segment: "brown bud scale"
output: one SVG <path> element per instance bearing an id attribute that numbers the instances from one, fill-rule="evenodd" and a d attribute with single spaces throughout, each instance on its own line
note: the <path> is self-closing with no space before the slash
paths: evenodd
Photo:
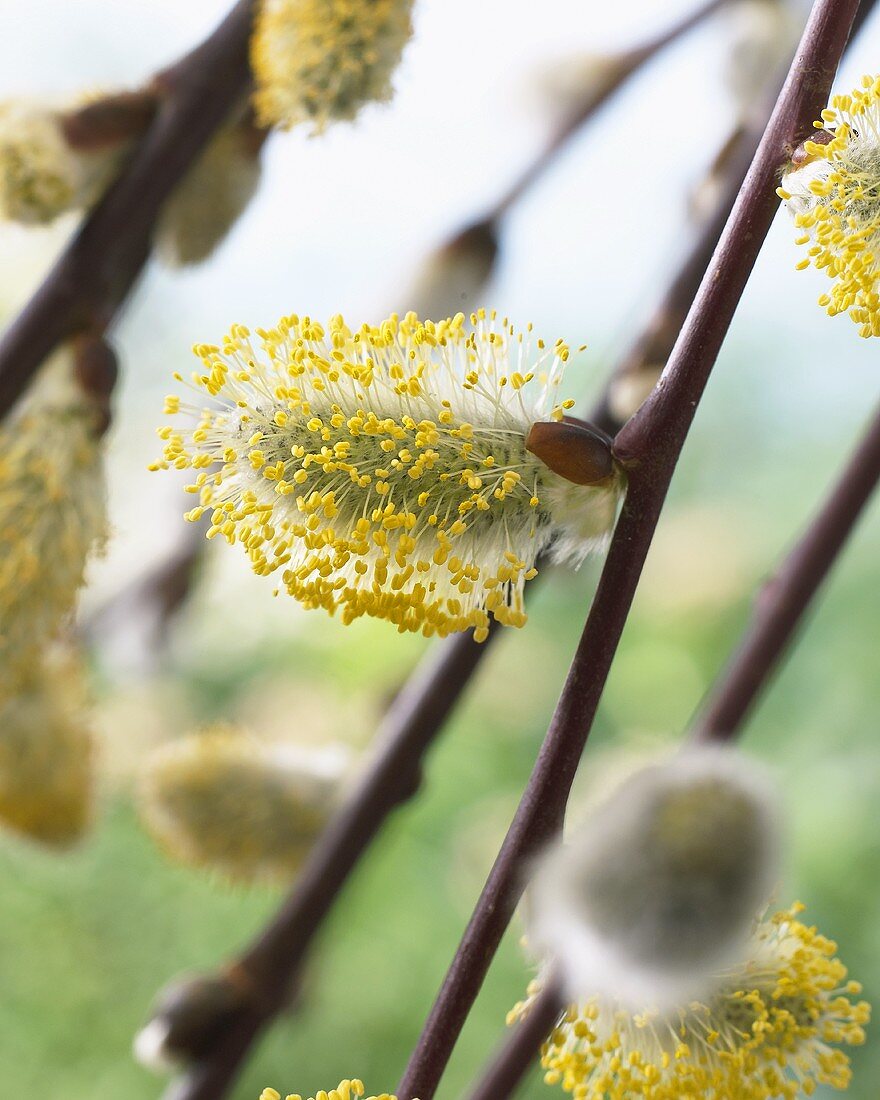
<path id="1" fill-rule="evenodd" d="M 573 418 L 564 418 L 561 422 L 540 421 L 533 424 L 526 440 L 526 449 L 537 456 L 552 471 L 572 483 L 587 486 L 603 484 L 611 478 L 615 472 L 610 440 L 595 428 Z"/>
<path id="2" fill-rule="evenodd" d="M 149 89 L 108 95 L 64 114 L 61 119 L 61 125 L 64 136 L 71 148 L 83 152 L 96 151 L 117 146 L 142 135 L 153 120 L 158 104 L 155 94 Z"/>

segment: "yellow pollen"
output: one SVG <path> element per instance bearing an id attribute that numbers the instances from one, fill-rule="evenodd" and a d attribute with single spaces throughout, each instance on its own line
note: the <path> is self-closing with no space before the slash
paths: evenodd
<path id="1" fill-rule="evenodd" d="M 863 337 L 880 335 L 880 77 L 864 77 L 861 86 L 850 95 L 837 95 L 816 125 L 827 141 L 805 142 L 803 160 L 784 176 L 778 192 L 793 214 L 796 227 L 801 230 L 796 243 L 809 249 L 806 258 L 797 264 L 798 270 L 813 266 L 833 280 L 830 291 L 818 299 L 830 316 L 848 313 Z"/>
<path id="2" fill-rule="evenodd" d="M 789 1100 L 812 1094 L 820 1084 L 846 1090 L 852 1077 L 848 1057 L 840 1047 L 862 1044 L 870 1012 L 868 1004 L 850 1000 L 861 988 L 846 981 L 846 968 L 836 957 L 836 945 L 796 918 L 802 907 L 797 905 L 760 923 L 754 934 L 749 962 L 718 976 L 720 985 L 707 999 L 661 1013 L 651 1007 L 635 1014 L 617 1002 L 597 998 L 582 1005 L 572 1006 L 541 1052 L 546 1081 L 582 1100 L 681 1100 L 685 1097 L 712 1100 Z M 515 1007 L 507 1019 L 511 1023 L 527 1013 L 540 987 L 533 982 L 528 999 Z"/>

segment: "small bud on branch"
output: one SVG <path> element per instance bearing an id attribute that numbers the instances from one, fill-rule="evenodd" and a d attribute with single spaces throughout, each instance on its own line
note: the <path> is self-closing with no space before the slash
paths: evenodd
<path id="1" fill-rule="evenodd" d="M 159 1072 L 183 1069 L 205 1056 L 253 996 L 253 990 L 246 974 L 240 967 L 232 967 L 220 973 L 185 976 L 174 979 L 158 994 L 149 1020 L 135 1038 L 133 1046 L 136 1059 L 147 1068 Z"/>
<path id="2" fill-rule="evenodd" d="M 83 152 L 91 152 L 110 147 L 116 147 L 142 136 L 152 122 L 159 105 L 159 96 L 152 88 L 108 94 L 64 113 L 60 119 L 61 129 L 70 147 Z"/>

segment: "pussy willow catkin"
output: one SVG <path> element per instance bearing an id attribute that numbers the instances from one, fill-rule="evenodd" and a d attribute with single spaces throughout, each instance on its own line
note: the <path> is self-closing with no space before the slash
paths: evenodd
<path id="1" fill-rule="evenodd" d="M 366 103 L 391 99 L 392 77 L 412 32 L 412 0 L 271 0 L 262 0 L 258 7 L 251 47 L 251 62 L 257 86 L 254 102 L 261 125 L 287 127 L 310 120 L 318 132 L 331 121 L 352 120 Z"/>
<path id="2" fill-rule="evenodd" d="M 114 178 L 130 145 L 130 141 L 122 138 L 97 148 L 83 149 L 74 147 L 65 131 L 65 113 L 82 105 L 82 100 L 65 104 L 39 99 L 14 99 L 0 103 L 0 218 L 27 224 L 47 224 L 65 212 L 91 205 Z"/>
<path id="3" fill-rule="evenodd" d="M 539 861 L 529 895 L 529 939 L 536 951 L 557 960 L 565 979 L 567 996 L 573 1001 L 594 992 L 611 993 L 618 1001 L 672 1003 L 702 993 L 708 976 L 739 958 L 756 914 L 765 904 L 777 876 L 779 843 L 775 791 L 756 764 L 729 747 L 690 747 L 664 762 L 635 771 L 565 842 L 551 846 Z"/>
<path id="4" fill-rule="evenodd" d="M 156 249 L 162 260 L 172 268 L 203 263 L 224 240 L 246 208 L 257 190 L 261 175 L 260 148 L 262 137 L 247 117 L 221 128 L 174 191 L 163 209 L 156 231 Z"/>
<path id="5" fill-rule="evenodd" d="M 334 752 L 332 748 L 309 750 L 295 744 L 272 744 L 256 741 L 243 730 L 228 726 L 215 726 L 157 748 L 145 764 L 139 787 L 139 809 L 149 832 L 172 857 L 186 863 L 214 869 L 237 881 L 291 880 L 334 810 L 347 759 L 344 752 Z"/>
<path id="6" fill-rule="evenodd" d="M 863 337 L 880 336 L 880 77 L 866 77 L 852 94 L 835 96 L 817 124 L 818 132 L 798 149 L 778 191 L 793 216 L 796 226 L 803 231 L 796 243 L 807 247 L 807 257 L 798 264 L 799 269 L 813 266 L 825 272 L 832 281 L 831 289 L 818 300 L 831 316 L 847 312 Z"/>
<path id="7" fill-rule="evenodd" d="M 461 314 L 435 323 L 411 314 L 351 330 L 339 315 L 325 326 L 308 317 L 286 316 L 270 331 L 234 326 L 222 346 L 198 345 L 203 369 L 192 376 L 203 405 L 184 404 L 179 394 L 167 398 L 166 413 L 187 415 L 190 427 L 160 429 L 165 455 L 153 468 L 192 469 L 196 478 L 188 488 L 200 501 L 187 518 L 211 515 L 210 534 L 241 545 L 258 575 L 277 575 L 281 587 L 308 607 L 340 612 L 346 624 L 366 614 L 389 620 L 401 630 L 443 635 L 473 627 L 478 641 L 487 636 L 490 617 L 516 627 L 526 622 L 522 592 L 542 551 L 574 565 L 606 542 L 616 514 L 623 479 L 605 451 L 596 473 L 557 473 L 577 452 L 577 438 L 552 470 L 534 451 L 547 455 L 546 432 L 537 432 L 537 423 L 559 424 L 566 435 L 579 429 L 560 424 L 573 402 L 556 397 L 570 349 L 560 341 L 551 347 L 482 310 L 467 322 Z"/>
<path id="8" fill-rule="evenodd" d="M 95 411 L 73 381 L 73 358 L 67 347 L 48 361 L 21 407 L 0 426 L 0 697 L 15 692 L 18 676 L 38 663 L 40 653 L 72 613 L 90 553 L 102 544 L 106 534 L 106 505 L 101 446 L 95 430 Z"/>
<path id="9" fill-rule="evenodd" d="M 85 690 L 80 663 L 75 655 L 60 646 L 34 657 L 29 667 L 18 676 L 14 693 L 0 695 L 0 824 L 51 846 L 65 846 L 81 838 L 91 820 L 94 790 L 94 741 L 85 719 Z"/>
<path id="10" fill-rule="evenodd" d="M 706 995 L 660 1011 L 648 1004 L 638 1009 L 607 996 L 590 997 L 571 1007 L 542 1050 L 546 1083 L 559 1086 L 580 1100 L 787 1100 L 813 1095 L 820 1084 L 846 1090 L 852 1077 L 849 1058 L 842 1046 L 863 1044 L 871 1007 L 866 1002 L 853 1000 L 862 992 L 858 982 L 848 980 L 846 968 L 836 956 L 837 945 L 797 918 L 803 907 L 799 905 L 760 922 L 754 931 L 745 961 L 720 973 Z M 526 1001 L 510 1012 L 509 1023 L 526 1014 L 539 986 L 535 982 Z"/>

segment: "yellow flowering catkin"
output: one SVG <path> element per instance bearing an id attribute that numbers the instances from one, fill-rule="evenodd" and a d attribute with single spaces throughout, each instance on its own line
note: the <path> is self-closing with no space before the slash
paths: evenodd
<path id="1" fill-rule="evenodd" d="M 355 1079 L 342 1081 L 337 1087 L 329 1092 L 321 1090 L 313 1097 L 309 1097 L 308 1100 L 353 1100 L 364 1097 L 365 1087 L 362 1081 Z M 261 1094 L 260 1100 L 281 1100 L 281 1094 L 273 1088 L 265 1088 Z M 365 1100 L 397 1100 L 397 1098 L 387 1093 L 365 1098 Z M 286 1100 L 305 1100 L 300 1093 L 287 1095 Z"/>
<path id="2" fill-rule="evenodd" d="M 847 969 L 836 956 L 837 945 L 797 919 L 803 906 L 797 905 L 760 923 L 754 935 L 748 963 L 721 973 L 713 995 L 661 1014 L 649 1008 L 635 1014 L 606 998 L 594 998 L 570 1009 L 541 1052 L 546 1081 L 582 1100 L 729 1100 L 789 1100 L 813 1094 L 819 1084 L 845 1090 L 852 1079 L 849 1058 L 839 1045 L 861 1045 L 870 1013 L 869 1004 L 851 1000 L 861 992 L 859 983 L 847 980 Z M 510 1024 L 526 1013 L 538 987 L 534 982 L 528 1000 L 516 1006 L 509 1016 Z"/>
<path id="3" fill-rule="evenodd" d="M 18 682 L 16 692 L 0 700 L 0 824 L 47 844 L 63 846 L 77 840 L 86 829 L 92 814 L 94 740 L 84 722 L 85 701 L 81 669 L 77 660 L 70 654 L 54 649 L 34 663 Z"/>
<path id="4" fill-rule="evenodd" d="M 463 315 L 433 323 L 411 313 L 352 331 L 338 315 L 325 327 L 308 317 L 286 316 L 271 330 L 257 330 L 258 347 L 245 326 L 235 326 L 221 346 L 196 346 L 204 368 L 192 376 L 195 385 L 214 405 L 184 406 L 178 394 L 167 398 L 166 413 L 187 412 L 194 426 L 186 430 L 163 427 L 164 457 L 153 469 L 192 469 L 197 476 L 187 490 L 200 498 L 188 519 L 211 515 L 209 534 L 242 545 L 258 575 L 278 574 L 284 589 L 309 608 L 339 609 L 346 624 L 365 614 L 389 620 L 401 630 L 443 635 L 474 627 L 477 641 L 487 637 L 490 614 L 503 624 L 524 624 L 523 585 L 536 574 L 535 558 L 550 546 L 556 560 L 577 564 L 592 550 L 604 547 L 615 517 L 622 481 L 615 472 L 596 485 L 571 484 L 526 448 L 528 436 L 536 421 L 560 421 L 573 402 L 554 397 L 570 350 L 560 341 L 550 348 L 480 310 L 467 326 Z"/>
<path id="5" fill-rule="evenodd" d="M 20 411 L 0 425 L 0 695 L 10 690 L 20 670 L 30 667 L 36 655 L 72 611 L 90 551 L 104 539 L 106 527 L 105 497 L 100 445 L 95 433 L 95 413 L 72 384 L 70 358 L 65 350 L 48 363 Z"/>
<path id="6" fill-rule="evenodd" d="M 313 122 L 316 132 L 322 131 L 328 122 L 353 119 L 365 103 L 390 100 L 392 92 L 391 79 L 412 32 L 412 0 L 272 0 L 261 0 L 251 41 L 251 62 L 257 86 L 254 102 L 260 124 L 288 128 L 307 120 Z"/>
<path id="7" fill-rule="evenodd" d="M 796 151 L 791 167 L 784 175 L 778 192 L 793 216 L 795 225 L 803 231 L 796 243 L 807 247 L 807 257 L 798 264 L 800 270 L 811 265 L 825 272 L 833 282 L 830 292 L 822 295 L 818 301 L 831 316 L 847 312 L 863 337 L 880 335 L 880 129 L 880 77 L 865 76 L 861 88 L 848 95 L 835 96 L 816 124 L 819 132 Z"/>
<path id="8" fill-rule="evenodd" d="M 172 858 L 188 864 L 214 869 L 241 882 L 288 880 L 298 870 L 334 809 L 345 762 L 344 755 L 328 750 L 306 750 L 294 745 L 261 744 L 234 727 L 216 726 L 157 749 L 145 765 L 139 789 L 139 807 L 144 824 L 157 842 Z"/>

